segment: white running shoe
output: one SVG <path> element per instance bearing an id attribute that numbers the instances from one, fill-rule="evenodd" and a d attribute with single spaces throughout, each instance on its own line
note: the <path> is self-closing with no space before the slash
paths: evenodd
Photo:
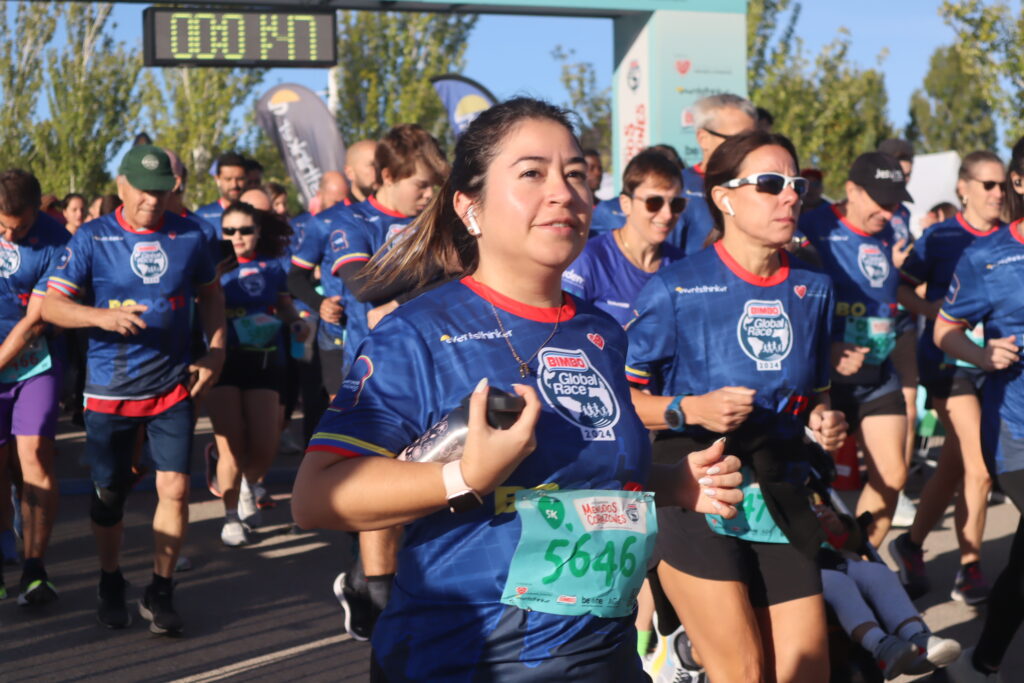
<path id="1" fill-rule="evenodd" d="M 251 528 L 259 528 L 262 524 L 262 515 L 257 503 L 257 499 L 254 491 L 243 475 L 241 481 L 238 505 L 238 515 L 240 520 Z"/>
<path id="2" fill-rule="evenodd" d="M 957 660 L 961 653 L 961 646 L 956 640 L 938 637 L 926 630 L 911 637 L 910 641 L 918 648 L 920 654 L 915 662 L 904 670 L 906 674 L 915 675 L 928 673 L 938 668 L 945 668 Z"/>
<path id="3" fill-rule="evenodd" d="M 227 517 L 222 528 L 221 537 L 222 542 L 225 546 L 232 547 L 237 547 L 249 544 L 250 541 L 247 526 L 238 519 L 233 517 Z"/>
<path id="4" fill-rule="evenodd" d="M 900 490 L 897 504 L 892 521 L 892 527 L 897 528 L 908 528 L 912 526 L 917 510 L 916 504 Z"/>

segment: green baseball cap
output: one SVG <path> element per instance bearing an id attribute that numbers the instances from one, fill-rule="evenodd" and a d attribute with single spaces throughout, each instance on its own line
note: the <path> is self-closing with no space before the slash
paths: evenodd
<path id="1" fill-rule="evenodd" d="M 123 158 L 119 167 L 118 173 L 124 176 L 132 186 L 139 190 L 157 192 L 168 191 L 174 188 L 176 180 L 172 170 L 170 159 L 164 150 L 154 145 L 137 145 L 130 149 Z"/>

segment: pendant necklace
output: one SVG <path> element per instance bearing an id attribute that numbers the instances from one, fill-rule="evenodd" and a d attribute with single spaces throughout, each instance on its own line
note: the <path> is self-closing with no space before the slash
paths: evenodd
<path id="1" fill-rule="evenodd" d="M 533 374 L 530 364 L 558 331 L 563 306 L 559 306 L 555 324 L 551 332 L 529 358 L 525 360 L 518 354 L 509 338 L 510 334 L 505 330 L 495 305 L 488 299 L 489 304 L 493 313 L 501 334 L 518 366 L 520 376 L 524 379 Z"/>

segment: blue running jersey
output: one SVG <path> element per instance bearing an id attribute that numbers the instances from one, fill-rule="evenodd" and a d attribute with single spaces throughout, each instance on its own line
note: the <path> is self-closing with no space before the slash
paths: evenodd
<path id="1" fill-rule="evenodd" d="M 166 212 L 159 229 L 134 231 L 124 220 L 120 206 L 115 212 L 86 223 L 73 236 L 67 247 L 67 256 L 49 278 L 49 286 L 72 298 L 82 297 L 87 305 L 103 308 L 116 308 L 137 303 L 149 306 L 141 316 L 148 326 L 130 338 L 98 328 L 88 328 L 86 396 L 104 399 L 143 399 L 162 395 L 184 381 L 190 359 L 192 304 L 199 286 L 216 281 L 215 267 L 210 258 L 206 240 L 196 222 Z"/>
<path id="2" fill-rule="evenodd" d="M 67 230 L 54 219 L 42 211 L 38 211 L 36 219 L 23 238 L 18 243 L 12 243 L 0 238 L 0 341 L 6 338 L 24 316 L 31 295 L 44 296 L 49 275 L 66 254 L 66 245 L 71 237 Z"/>
<path id="3" fill-rule="evenodd" d="M 602 200 L 595 204 L 591 219 L 590 232 L 594 235 L 616 229 L 622 227 L 626 221 L 626 215 L 622 212 L 620 202 L 618 197 L 607 200 Z"/>
<path id="4" fill-rule="evenodd" d="M 257 313 L 275 315 L 279 296 L 288 293 L 285 273 L 277 259 L 245 259 L 238 257 L 239 266 L 220 277 L 221 284 L 224 291 L 228 332 L 228 347 L 238 347 L 243 345 L 238 336 L 233 320 Z M 282 332 L 279 330 L 271 347 L 281 348 Z"/>
<path id="5" fill-rule="evenodd" d="M 702 395 L 726 386 L 742 386 L 756 390 L 754 410 L 747 422 L 763 425 L 785 439 L 802 432 L 806 412 L 817 393 L 829 389 L 830 361 L 830 323 L 834 300 L 830 279 L 781 250 L 782 267 L 770 278 L 757 277 L 742 268 L 718 241 L 712 246 L 658 271 L 637 297 L 638 317 L 628 326 L 629 348 L 626 373 L 630 381 L 650 388 L 657 395 Z"/>
<path id="6" fill-rule="evenodd" d="M 293 231 L 289 241 L 289 246 L 286 252 L 279 260 L 283 271 L 287 274 L 292 264 L 292 257 L 299 252 L 307 230 L 312 223 L 313 216 L 308 212 L 304 212 L 288 220 Z M 310 312 L 315 313 L 303 302 L 294 297 L 293 304 L 297 310 L 305 318 Z"/>
<path id="7" fill-rule="evenodd" d="M 965 249 L 958 263 L 939 315 L 945 321 L 970 328 L 982 322 L 986 339 L 1015 336 L 1014 344 L 1024 348 L 1024 282 L 1024 231 L 1019 220 L 987 239 L 977 240 Z M 983 390 L 986 408 L 992 406 L 1015 433 L 1015 438 L 1024 438 L 1024 373 L 1019 362 L 1005 370 L 988 374 Z"/>
<path id="8" fill-rule="evenodd" d="M 651 457 L 648 434 L 634 412 L 623 372 L 626 335 L 614 321 L 594 308 L 567 295 L 561 308 L 535 308 L 514 301 L 469 278 L 440 286 L 399 307 L 375 328 L 357 351 L 359 355 L 313 437 L 308 450 L 336 452 L 343 457 L 393 457 L 469 395 L 482 377 L 505 392 L 524 381 L 536 387 L 543 405 L 536 431 L 537 448 L 478 509 L 455 516 L 445 509 L 407 525 L 392 596 L 373 633 L 374 653 L 388 680 L 493 680 L 492 671 L 503 668 L 502 681 L 572 680 L 563 663 L 578 658 L 602 662 L 634 635 L 633 618 L 607 619 L 587 615 L 570 617 L 522 610 L 499 603 L 522 525 L 514 510 L 514 492 L 523 488 L 635 490 L 647 480 Z M 536 374 L 524 380 L 496 320 L 496 314 L 518 353 L 529 362 Z M 639 676 L 633 640 L 632 671 Z"/>
<path id="9" fill-rule="evenodd" d="M 704 243 L 714 227 L 714 221 L 709 211 L 705 197 L 704 174 L 701 165 L 696 165 L 682 170 L 683 195 L 687 200 L 687 205 L 676 227 L 670 235 L 668 241 L 681 249 L 688 255 L 704 249 Z"/>
<path id="10" fill-rule="evenodd" d="M 336 251 L 341 249 L 344 232 L 340 230 L 345 218 L 350 211 L 349 207 L 340 203 L 309 218 L 304 224 L 302 237 L 297 249 L 291 255 L 291 264 L 306 270 L 312 270 L 320 265 L 320 281 L 325 299 L 334 296 L 341 297 L 340 303 L 346 307 L 345 316 L 349 315 L 347 308 L 349 295 L 342 281 L 332 274 L 331 267 Z M 340 349 L 346 345 L 345 326 L 328 322 L 320 319 L 317 340 L 321 349 Z"/>
<path id="11" fill-rule="evenodd" d="M 1005 224 L 1001 223 L 989 232 L 977 231 L 965 219 L 959 211 L 955 216 L 928 228 L 918 240 L 901 268 L 901 273 L 906 283 L 913 287 L 927 282 L 925 297 L 926 301 L 937 301 L 947 294 L 955 269 L 963 251 L 978 238 L 996 234 Z M 926 378 L 945 369 L 945 355 L 933 342 L 934 321 L 926 318 L 924 330 L 918 341 L 917 356 L 921 375 Z"/>
<path id="12" fill-rule="evenodd" d="M 216 264 L 222 260 L 221 243 L 220 245 L 221 235 L 219 228 L 202 218 L 197 214 L 187 209 L 185 209 L 181 216 L 196 223 L 200 228 L 208 244 L 210 253 L 211 260 Z"/>
<path id="13" fill-rule="evenodd" d="M 910 227 L 910 211 L 904 204 L 900 204 L 884 230 L 883 235 L 892 241 L 892 244 L 906 239 L 908 244 L 913 244 L 915 240 L 913 233 Z"/>
<path id="14" fill-rule="evenodd" d="M 202 219 L 210 224 L 216 229 L 217 239 L 220 239 L 221 235 L 220 231 L 222 218 L 225 210 L 231 203 L 221 199 L 215 201 L 197 208 L 195 213 Z"/>
<path id="15" fill-rule="evenodd" d="M 653 275 L 640 269 L 630 262 L 616 244 L 614 233 L 608 232 L 590 239 L 580 255 L 563 274 L 562 283 L 565 290 L 605 311 L 623 326 L 635 317 L 634 303 L 639 292 Z M 660 267 L 664 267 L 684 257 L 682 251 L 667 242 L 661 246 L 662 254 Z"/>

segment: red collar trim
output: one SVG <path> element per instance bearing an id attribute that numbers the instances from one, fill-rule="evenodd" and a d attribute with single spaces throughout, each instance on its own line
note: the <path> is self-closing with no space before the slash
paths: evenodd
<path id="1" fill-rule="evenodd" d="M 693 170 L 697 173 L 702 177 L 704 177 L 705 173 L 702 162 L 698 162 L 692 166 Z"/>
<path id="2" fill-rule="evenodd" d="M 410 217 L 403 214 L 385 207 L 376 199 L 374 195 L 368 197 L 369 203 L 377 210 L 387 215 L 398 218 L 407 218 Z"/>
<path id="3" fill-rule="evenodd" d="M 155 229 L 135 228 L 130 225 L 123 216 L 123 205 L 116 207 L 115 213 L 115 217 L 119 225 L 125 230 L 134 234 L 138 234 L 142 235 L 147 234 L 153 234 L 161 231 L 164 224 L 164 219 L 162 216 L 159 224 Z"/>
<path id="4" fill-rule="evenodd" d="M 238 263 L 242 264 L 246 264 L 251 263 L 259 259 L 255 256 L 247 258 L 240 256 L 236 256 Z"/>
<path id="5" fill-rule="evenodd" d="M 876 236 L 865 232 L 858 228 L 848 221 L 846 217 L 842 214 L 835 204 L 830 206 L 832 211 L 841 224 L 851 231 L 860 236 L 865 237 L 874 237 Z"/>
<path id="6" fill-rule="evenodd" d="M 343 204 L 346 206 L 351 206 L 352 204 L 352 200 L 347 197 L 343 200 Z"/>
<path id="7" fill-rule="evenodd" d="M 506 296 L 469 276 L 462 278 L 461 283 L 468 287 L 476 294 L 498 308 L 515 315 L 536 322 L 547 323 L 564 322 L 573 318 L 576 311 L 575 303 L 569 295 L 563 292 L 563 305 L 559 307 L 536 307 L 518 301 Z"/>
<path id="8" fill-rule="evenodd" d="M 1024 233 L 1021 232 L 1021 226 L 1023 219 L 1019 219 L 1013 222 L 1009 227 L 1010 232 L 1013 237 L 1019 242 L 1024 243 Z"/>
<path id="9" fill-rule="evenodd" d="M 981 231 L 974 228 L 963 216 L 962 212 L 958 212 L 955 217 L 960 226 L 969 233 L 975 236 L 986 236 L 992 234 L 997 231 L 999 227 L 998 223 L 991 229 L 987 231 Z"/>
<path id="10" fill-rule="evenodd" d="M 223 198 L 218 198 L 218 202 L 221 208 L 226 209 L 229 205 L 230 207 L 231 202 Z"/>
<path id="11" fill-rule="evenodd" d="M 755 286 L 768 287 L 778 285 L 786 280 L 790 271 L 788 253 L 780 248 L 779 253 L 781 266 L 775 273 L 767 277 L 759 276 L 745 269 L 728 253 L 721 241 L 714 243 L 715 250 L 724 264 L 735 275 L 744 281 Z"/>

